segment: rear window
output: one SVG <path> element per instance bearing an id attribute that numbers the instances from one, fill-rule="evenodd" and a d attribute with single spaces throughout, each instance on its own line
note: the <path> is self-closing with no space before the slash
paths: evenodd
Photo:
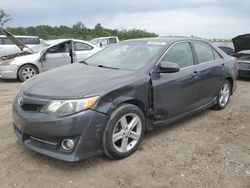
<path id="1" fill-rule="evenodd" d="M 37 38 L 16 38 L 21 41 L 25 44 L 30 45 L 32 44 L 35 45 L 40 43 L 40 40 Z M 11 40 L 5 37 L 1 37 L 3 38 L 0 38 L 0 44 L 3 44 L 10 45 L 14 44 Z"/>
<path id="2" fill-rule="evenodd" d="M 39 44 L 40 42 L 41 41 L 37 38 L 17 38 L 20 40 L 25 44 Z"/>

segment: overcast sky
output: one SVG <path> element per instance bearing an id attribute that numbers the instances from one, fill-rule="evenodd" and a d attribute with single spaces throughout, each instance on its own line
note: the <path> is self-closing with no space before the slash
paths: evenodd
<path id="1" fill-rule="evenodd" d="M 232 38 L 239 34 L 250 33 L 250 0 L 174 0 L 171 2 L 167 0 L 108 0 L 19 0 L 0 0 L 0 9 L 3 9 L 6 13 L 10 14 L 13 19 L 8 24 L 8 26 L 34 26 L 43 24 L 55 26 L 56 25 L 66 25 L 70 26 L 79 21 L 83 23 L 88 27 L 94 27 L 96 23 L 101 23 L 104 27 L 122 29 L 129 29 L 136 28 L 154 32 L 162 36 L 169 35 L 181 35 L 189 36 L 193 35 L 205 38 Z"/>

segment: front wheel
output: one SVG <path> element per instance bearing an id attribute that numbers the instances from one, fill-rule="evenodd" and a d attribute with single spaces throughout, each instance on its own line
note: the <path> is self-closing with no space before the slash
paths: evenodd
<path id="1" fill-rule="evenodd" d="M 38 70 L 34 65 L 26 64 L 28 65 L 24 65 L 19 68 L 18 73 L 18 77 L 22 82 L 28 79 L 29 79 L 37 74 L 38 74 Z"/>
<path id="2" fill-rule="evenodd" d="M 108 122 L 104 132 L 103 143 L 104 152 L 107 156 L 111 158 L 118 159 L 126 157 L 133 153 L 138 147 L 143 137 L 145 130 L 145 118 L 143 113 L 137 106 L 129 104 L 125 104 L 120 106 L 112 113 L 109 121 Z"/>
<path id="3" fill-rule="evenodd" d="M 225 80 L 224 83 L 223 83 L 219 93 L 217 96 L 217 103 L 214 107 L 213 105 L 213 109 L 220 110 L 224 109 L 228 103 L 230 98 L 231 90 L 231 83 L 227 80 Z"/>

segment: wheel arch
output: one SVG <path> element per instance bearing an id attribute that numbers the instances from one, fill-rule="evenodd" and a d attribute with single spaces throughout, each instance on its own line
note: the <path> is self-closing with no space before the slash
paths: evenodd
<path id="1" fill-rule="evenodd" d="M 226 81 L 227 79 L 229 81 L 231 85 L 231 89 L 230 94 L 232 95 L 233 94 L 234 82 L 233 78 L 229 76 L 230 77 L 226 77 Z"/>

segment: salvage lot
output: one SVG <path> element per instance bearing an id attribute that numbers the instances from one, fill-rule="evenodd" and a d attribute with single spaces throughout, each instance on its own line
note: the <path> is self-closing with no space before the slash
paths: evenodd
<path id="1" fill-rule="evenodd" d="M 76 163 L 69 163 L 50 158 L 36 153 L 27 149 L 18 143 L 12 129 L 11 116 L 11 105 L 14 98 L 20 87 L 21 83 L 16 81 L 6 81 L 0 80 L 0 174 L 1 187 L 81 187 L 112 187 L 121 186 L 128 187 L 132 186 L 139 187 L 184 187 L 226 187 L 250 187 L 250 80 L 240 80 L 237 84 L 237 90 L 226 109 L 222 111 L 218 111 L 208 110 L 193 117 L 149 133 L 145 137 L 138 151 L 126 159 L 114 161 L 102 156 Z"/>

